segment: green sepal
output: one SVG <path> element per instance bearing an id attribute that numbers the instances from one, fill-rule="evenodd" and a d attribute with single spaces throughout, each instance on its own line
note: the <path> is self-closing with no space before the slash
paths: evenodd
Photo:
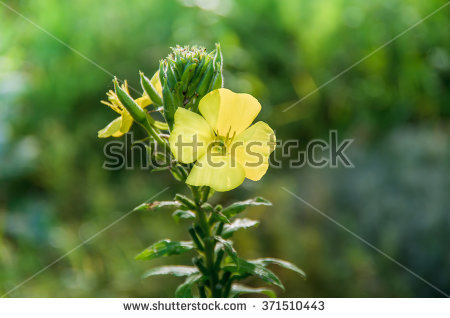
<path id="1" fill-rule="evenodd" d="M 222 88 L 223 86 L 223 74 L 221 70 L 220 70 L 216 72 L 213 79 L 211 83 L 211 87 L 210 89 L 211 91 L 217 89 Z"/>
<path id="2" fill-rule="evenodd" d="M 184 71 L 181 79 L 182 85 L 182 91 L 184 94 L 187 90 L 189 84 L 194 75 L 197 65 L 196 63 L 192 63 L 192 64 L 187 65 Z"/>
<path id="3" fill-rule="evenodd" d="M 159 66 L 159 77 L 161 85 L 164 85 L 165 80 L 166 76 L 166 66 L 163 60 L 161 60 Z"/>
<path id="4" fill-rule="evenodd" d="M 175 86 L 178 81 L 176 74 L 175 76 L 176 69 L 177 68 L 169 63 L 168 63 L 166 71 L 167 82 L 170 89 L 174 89 Z"/>
<path id="5" fill-rule="evenodd" d="M 222 72 L 223 66 L 223 57 L 221 49 L 220 43 L 216 43 L 216 50 L 213 61 L 214 65 L 217 66 L 218 70 L 221 72 Z"/>
<path id="6" fill-rule="evenodd" d="M 212 78 L 214 74 L 214 68 L 213 63 L 210 63 L 207 68 L 204 74 L 203 75 L 201 80 L 197 88 L 196 93 L 199 95 L 197 96 L 203 97 L 207 92 L 210 86 L 210 83 Z"/>
<path id="7" fill-rule="evenodd" d="M 181 254 L 191 250 L 195 247 L 191 241 L 172 241 L 168 239 L 163 239 L 153 244 L 146 249 L 140 253 L 134 258 L 137 260 L 151 260 L 156 258 L 168 256 Z"/>
<path id="8" fill-rule="evenodd" d="M 146 112 L 141 108 L 127 92 L 120 87 L 117 78 L 114 78 L 113 82 L 114 84 L 116 94 L 118 98 L 121 103 L 127 110 L 136 122 L 143 124 L 147 122 Z"/>
<path id="9" fill-rule="evenodd" d="M 207 60 L 208 62 L 208 58 L 206 57 L 204 57 L 204 58 L 200 60 L 196 69 L 195 70 L 193 77 L 196 79 L 199 77 L 201 78 L 202 72 L 207 68 L 203 68 Z M 199 82 L 195 83 L 198 84 L 198 83 Z"/>
<path id="10" fill-rule="evenodd" d="M 177 108 L 175 98 L 170 89 L 167 83 L 167 79 L 164 78 L 163 91 L 162 90 L 163 95 L 164 111 L 164 116 L 168 125 L 170 131 L 173 129 L 175 112 Z"/>
<path id="11" fill-rule="evenodd" d="M 180 63 L 176 63 L 173 59 L 168 59 L 168 64 L 172 71 L 177 82 L 181 80 L 182 72 L 182 66 L 184 63 L 182 62 L 180 66 Z"/>
<path id="12" fill-rule="evenodd" d="M 202 79 L 205 72 L 208 67 L 211 63 L 211 59 L 209 56 L 205 56 L 200 62 L 200 63 L 197 68 L 191 83 L 190 83 L 186 96 L 190 99 L 193 97 L 197 90 L 197 87 Z"/>
<path id="13" fill-rule="evenodd" d="M 163 104 L 161 97 L 158 93 L 153 85 L 149 79 L 145 76 L 143 72 L 140 72 L 140 82 L 143 89 L 150 98 L 153 103 L 158 106 L 162 106 Z"/>

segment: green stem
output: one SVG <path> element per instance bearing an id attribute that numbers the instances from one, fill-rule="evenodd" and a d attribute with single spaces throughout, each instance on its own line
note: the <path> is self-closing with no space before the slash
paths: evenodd
<path id="1" fill-rule="evenodd" d="M 197 218 L 196 222 L 198 226 L 202 231 L 200 238 L 203 242 L 204 249 L 202 253 L 205 261 L 205 265 L 207 270 L 209 274 L 209 288 L 211 292 L 212 297 L 221 297 L 221 292 L 219 284 L 218 285 L 220 266 L 219 269 L 216 265 L 217 256 L 216 258 L 215 248 L 216 242 L 213 235 L 213 228 L 215 225 L 215 223 L 211 224 L 208 220 L 207 212 L 202 208 L 203 198 L 205 197 L 205 193 L 202 191 L 209 191 L 209 188 L 205 188 L 201 190 L 197 187 L 191 187 L 195 202 L 195 207 Z"/>

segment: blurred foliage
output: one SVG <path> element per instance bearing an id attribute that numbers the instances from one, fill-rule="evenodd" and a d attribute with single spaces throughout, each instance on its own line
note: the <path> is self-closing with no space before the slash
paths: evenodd
<path id="1" fill-rule="evenodd" d="M 310 138 L 327 137 L 329 129 L 338 129 L 341 136 L 356 139 L 350 148 L 355 169 L 271 169 L 260 183 L 247 182 L 235 191 L 216 196 L 221 200 L 262 195 L 274 202 L 274 208 L 255 208 L 245 213 L 261 215 L 261 225 L 248 233 L 236 233 L 236 249 L 246 257 L 274 256 L 294 262 L 307 272 L 309 280 L 303 281 L 293 273 L 277 268 L 273 269 L 286 284 L 285 297 L 383 297 L 442 296 L 438 292 L 283 191 L 285 186 L 444 291 L 450 292 L 450 252 L 448 248 L 450 171 L 449 115 L 450 75 L 448 7 L 397 39 L 288 111 L 283 110 L 442 5 L 438 0 L 421 1 L 293 0 L 274 1 L 200 0 L 164 1 L 90 1 L 24 0 L 4 2 L 34 22 L 27 21 L 0 4 L 0 294 L 6 292 L 78 245 L 166 186 L 172 187 L 160 199 L 170 199 L 179 186 L 163 173 L 152 173 L 144 169 L 108 171 L 102 169 L 104 140 L 97 139 L 97 131 L 113 118 L 114 114 L 98 102 L 112 86 L 110 73 L 129 81 L 131 86 L 139 88 L 138 70 L 151 74 L 157 69 L 159 59 L 167 55 L 169 46 L 198 43 L 212 50 L 215 42 L 221 42 L 225 61 L 225 86 L 236 91 L 252 93 L 261 101 L 263 108 L 260 118 L 275 128 L 279 139 L 299 139 L 304 146 Z M 10 294 L 15 297 L 170 297 L 179 280 L 172 278 L 139 279 L 149 264 L 134 261 L 133 257 L 149 243 L 163 237 L 186 239 L 186 230 L 174 224 L 169 213 L 132 214 L 94 238 Z M 188 256 L 179 256 L 175 263 L 191 263 Z M 166 260 L 157 260 L 154 264 L 165 264 Z"/>

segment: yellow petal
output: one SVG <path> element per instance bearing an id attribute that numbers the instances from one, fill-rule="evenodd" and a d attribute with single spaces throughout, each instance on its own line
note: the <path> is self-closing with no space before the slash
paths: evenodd
<path id="1" fill-rule="evenodd" d="M 154 87 L 160 96 L 162 96 L 162 86 L 159 77 L 159 69 L 153 76 L 150 81 L 151 83 Z"/>
<path id="2" fill-rule="evenodd" d="M 275 148 L 276 138 L 272 129 L 265 123 L 260 121 L 250 127 L 237 136 L 231 145 L 231 153 L 236 155 L 236 159 L 240 162 L 244 169 L 246 177 L 254 181 L 259 181 L 266 172 L 268 168 L 268 158 Z"/>
<path id="3" fill-rule="evenodd" d="M 122 120 L 120 130 L 120 132 L 124 134 L 128 132 L 130 129 L 133 123 L 133 119 L 131 115 L 130 115 L 128 111 L 123 111 L 122 114 Z"/>
<path id="4" fill-rule="evenodd" d="M 138 98 L 135 100 L 138 105 L 142 108 L 144 108 L 151 104 L 152 102 L 150 98 L 145 94 L 143 96 Z"/>
<path id="5" fill-rule="evenodd" d="M 120 132 L 120 128 L 122 124 L 122 117 L 119 117 L 109 123 L 106 127 L 99 131 L 98 132 L 98 138 L 106 138 L 111 136 L 118 137 L 124 134 Z"/>
<path id="6" fill-rule="evenodd" d="M 208 153 L 199 159 L 191 171 L 185 183 L 195 186 L 209 186 L 217 191 L 228 191 L 233 189 L 242 184 L 245 178 L 245 171 L 241 165 L 229 155 L 220 155 L 217 153 Z"/>
<path id="7" fill-rule="evenodd" d="M 175 114 L 174 128 L 170 135 L 169 141 L 171 150 L 177 160 L 183 163 L 190 163 L 195 161 L 205 153 L 208 146 L 214 137 L 212 130 L 206 120 L 198 114 L 183 108 L 178 108 Z"/>
<path id="8" fill-rule="evenodd" d="M 209 93 L 202 98 L 199 104 L 199 108 L 200 112 L 205 118 L 217 134 L 224 137 L 228 135 L 231 137 L 235 134 L 238 135 L 248 127 L 249 127 L 260 111 L 261 107 L 260 103 L 252 96 L 248 94 L 238 94 L 224 88 L 220 88 Z"/>
<path id="9" fill-rule="evenodd" d="M 112 109 L 117 113 L 120 115 L 122 111 L 118 106 L 113 103 L 101 100 L 100 102 L 105 105 L 106 105 Z"/>

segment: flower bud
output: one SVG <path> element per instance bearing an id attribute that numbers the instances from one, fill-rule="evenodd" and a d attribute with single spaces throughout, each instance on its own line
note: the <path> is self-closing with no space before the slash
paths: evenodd
<path id="1" fill-rule="evenodd" d="M 158 106 L 162 106 L 163 104 L 160 96 L 156 89 L 151 82 L 144 74 L 145 73 L 140 72 L 141 84 L 142 87 L 146 93 L 150 98 L 152 102 Z"/>
<path id="2" fill-rule="evenodd" d="M 117 78 L 114 78 L 113 82 L 117 96 L 122 105 L 124 106 L 136 122 L 141 123 L 141 124 L 147 121 L 147 118 L 146 113 L 135 101 L 126 91 L 119 86 Z"/>
<path id="3" fill-rule="evenodd" d="M 167 58 L 161 61 L 159 71 L 160 79 L 163 89 L 163 95 L 162 102 L 164 110 L 164 116 L 170 128 L 172 128 L 174 113 L 178 107 L 183 107 L 196 112 L 200 99 L 210 91 L 214 89 L 222 87 L 222 75 L 223 59 L 219 43 L 214 51 L 207 53 L 205 48 L 193 46 L 193 47 L 185 46 L 187 47 L 176 46 L 172 51 Z"/>

